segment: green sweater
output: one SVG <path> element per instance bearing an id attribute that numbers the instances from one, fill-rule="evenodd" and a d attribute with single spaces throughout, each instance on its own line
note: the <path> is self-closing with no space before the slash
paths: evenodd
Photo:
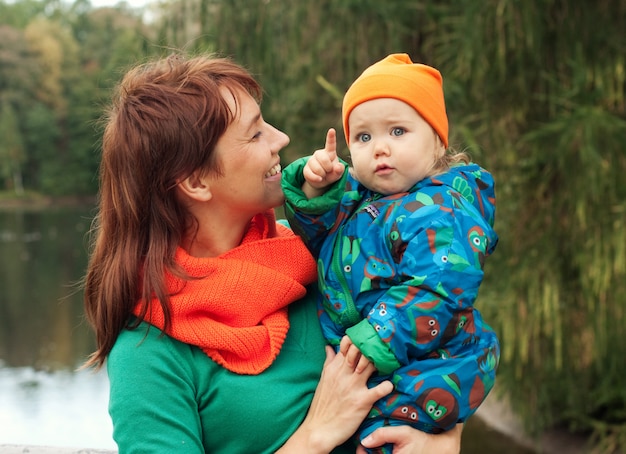
<path id="1" fill-rule="evenodd" d="M 110 383 L 109 411 L 113 422 L 113 436 L 121 454 L 134 453 L 270 453 L 279 448 L 300 425 L 305 416 L 317 384 L 325 357 L 324 342 L 317 318 L 314 298 L 309 296 L 289 306 L 290 329 L 280 354 L 273 364 L 261 374 L 253 376 L 235 374 L 219 366 L 197 347 L 179 342 L 144 323 L 134 330 L 124 330 L 118 338 L 107 360 L 107 367 Z M 353 446 L 344 452 L 354 452 Z"/>

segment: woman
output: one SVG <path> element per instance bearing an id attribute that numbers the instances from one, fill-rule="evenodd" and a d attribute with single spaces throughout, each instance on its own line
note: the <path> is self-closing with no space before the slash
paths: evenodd
<path id="1" fill-rule="evenodd" d="M 287 136 L 264 121 L 259 108 L 261 88 L 246 70 L 228 60 L 201 56 L 188 59 L 176 56 L 135 67 L 124 77 L 117 91 L 104 128 L 99 211 L 94 224 L 95 239 L 85 282 L 86 313 L 96 332 L 97 350 L 86 364 L 100 368 L 106 362 L 111 386 L 109 407 L 119 452 L 246 452 L 330 452 L 350 437 L 376 400 L 392 391 L 389 381 L 369 390 L 366 383 L 374 368 L 359 372 L 343 356 L 324 349 L 313 300 L 306 291 L 316 278 L 315 263 L 298 238 L 275 221 L 273 208 L 283 203 L 279 151 L 290 142 Z M 396 443 L 397 452 L 421 452 L 420 448 L 458 453 L 461 429 L 439 437 L 385 428 L 363 444 Z"/>

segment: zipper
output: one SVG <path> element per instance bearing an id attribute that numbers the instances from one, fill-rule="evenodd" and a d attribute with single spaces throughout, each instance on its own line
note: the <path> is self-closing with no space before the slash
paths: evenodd
<path id="1" fill-rule="evenodd" d="M 346 304 L 346 309 L 340 318 L 343 326 L 352 326 L 360 322 L 361 318 L 353 299 L 344 272 L 342 260 L 342 246 L 343 232 L 347 223 L 353 219 L 361 209 L 379 197 L 370 197 L 364 200 L 348 219 L 343 224 L 338 230 L 336 234 L 331 257 L 331 269 L 337 278 L 340 286 L 340 290 L 344 296 Z"/>

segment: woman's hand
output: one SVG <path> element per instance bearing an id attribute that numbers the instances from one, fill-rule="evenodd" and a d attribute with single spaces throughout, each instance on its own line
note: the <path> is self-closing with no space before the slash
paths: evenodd
<path id="1" fill-rule="evenodd" d="M 429 453 L 448 454 L 459 454 L 461 446 L 461 437 L 463 428 L 463 424 L 459 423 L 453 429 L 441 434 L 429 434 L 407 426 L 388 426 L 380 428 L 376 430 L 362 441 L 362 446 L 357 447 L 357 454 L 365 454 L 365 447 L 372 448 L 382 446 L 387 443 L 394 444 L 393 451 L 394 454 L 425 454 Z"/>
<path id="2" fill-rule="evenodd" d="M 346 335 L 342 337 L 340 343 L 340 347 L 339 351 L 343 354 L 349 366 L 354 368 L 356 372 L 360 373 L 364 371 L 371 362 L 365 356 L 361 354 L 360 350 L 353 344 L 349 336 Z"/>
<path id="3" fill-rule="evenodd" d="M 388 381 L 383 382 L 373 388 L 367 388 L 367 380 L 376 370 L 370 362 L 362 369 L 357 370 L 357 364 L 364 365 L 352 357 L 350 362 L 341 352 L 336 354 L 331 347 L 326 347 L 326 359 L 319 383 L 306 418 L 299 428 L 278 452 L 283 453 L 327 453 L 353 435 L 370 410 L 374 402 L 388 394 L 393 390 L 393 385 Z"/>

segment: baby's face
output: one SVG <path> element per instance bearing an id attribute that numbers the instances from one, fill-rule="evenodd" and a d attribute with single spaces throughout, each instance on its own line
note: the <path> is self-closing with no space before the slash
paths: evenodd
<path id="1" fill-rule="evenodd" d="M 349 118 L 349 145 L 354 177 L 371 190 L 387 195 L 406 191 L 419 181 L 430 175 L 436 161 L 445 151 L 433 128 L 409 105 L 402 101 L 390 98 L 381 98 L 362 103 L 353 109 Z"/>

